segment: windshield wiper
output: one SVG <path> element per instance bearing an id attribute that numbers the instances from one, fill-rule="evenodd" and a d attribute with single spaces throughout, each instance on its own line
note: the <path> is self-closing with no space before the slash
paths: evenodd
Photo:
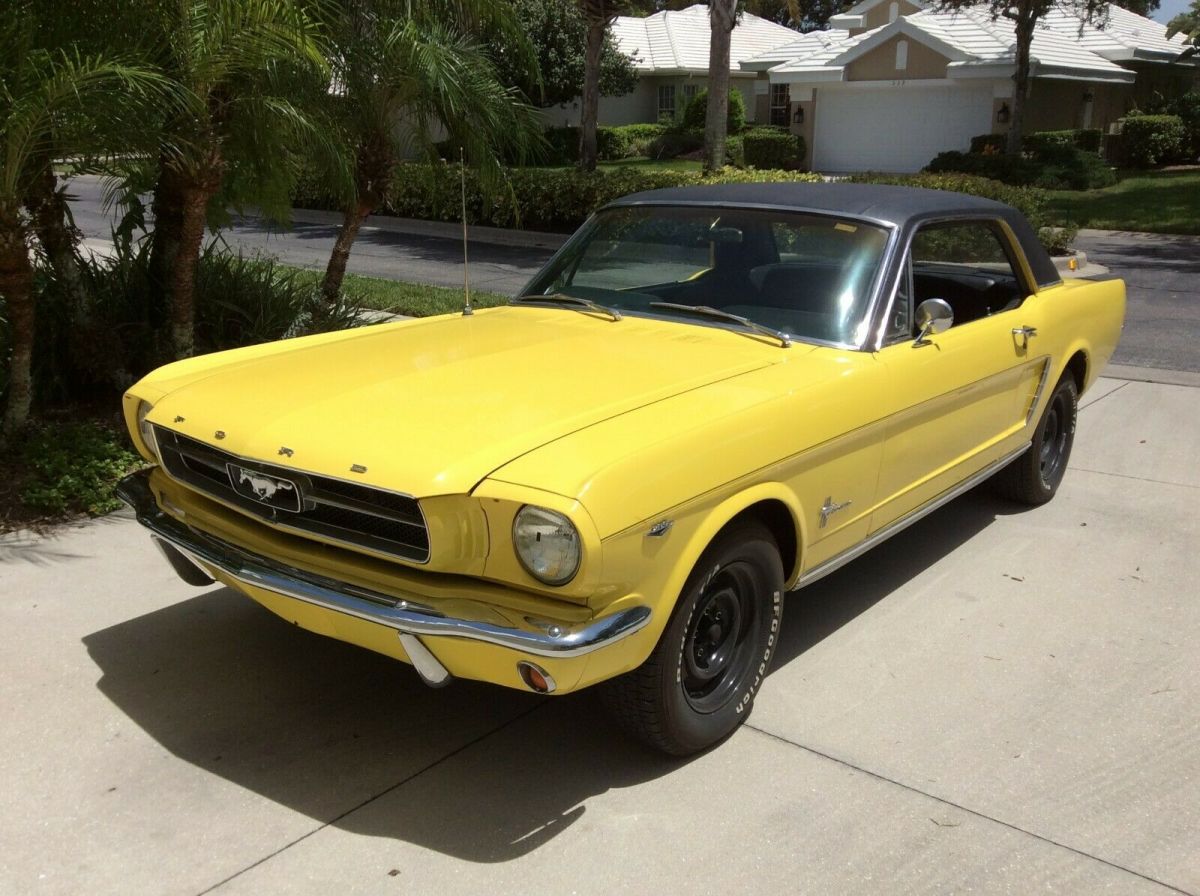
<path id="1" fill-rule="evenodd" d="M 669 302 L 652 302 L 649 307 L 666 309 L 715 318 L 733 322 L 748 328 L 760 334 L 769 336 L 780 341 L 781 347 L 786 348 L 792 344 L 791 337 L 784 332 L 767 327 L 742 316 L 709 306 L 699 306 L 673 303 Z"/>
<path id="2" fill-rule="evenodd" d="M 590 300 L 571 296 L 561 293 L 555 293 L 546 295 L 532 294 L 520 296 L 512 301 L 514 302 L 543 303 L 574 306 L 608 316 L 614 321 L 622 320 L 622 314 L 616 309 L 601 305 Z"/>

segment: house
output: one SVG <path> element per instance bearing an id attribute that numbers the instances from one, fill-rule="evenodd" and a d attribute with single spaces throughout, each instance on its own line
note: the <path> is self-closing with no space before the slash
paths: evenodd
<path id="1" fill-rule="evenodd" d="M 903 172 L 920 170 L 939 151 L 968 148 L 971 136 L 1008 130 L 1015 68 L 1015 31 L 1005 18 L 993 19 L 983 6 L 952 13 L 926 8 L 917 0 L 864 0 L 845 13 L 831 18 L 829 30 L 809 33 L 741 61 L 741 68 L 767 79 L 773 105 L 788 107 L 791 130 L 806 137 L 813 169 L 832 172 L 871 170 Z M 1086 25 L 1066 8 L 1054 10 L 1036 30 L 1031 50 L 1031 86 L 1026 105 L 1025 131 L 1077 128 L 1108 128 L 1138 103 L 1145 104 L 1154 94 L 1177 95 L 1196 82 L 1197 61 L 1177 62 L 1184 45 L 1179 37 L 1167 40 L 1164 26 L 1114 6 L 1103 25 Z"/>
<path id="2" fill-rule="evenodd" d="M 601 96 L 599 107 L 598 124 L 615 125 L 670 120 L 682 115 L 688 101 L 707 86 L 711 28 L 706 4 L 697 4 L 681 10 L 660 12 L 647 17 L 617 17 L 610 29 L 619 50 L 632 57 L 640 78 L 633 92 L 622 96 Z M 740 63 L 796 39 L 797 32 L 744 11 L 731 34 L 730 66 L 731 88 L 741 90 L 749 122 L 766 122 L 772 114 L 767 102 L 769 89 L 766 78 L 755 71 L 741 69 Z M 579 120 L 579 102 L 548 109 L 544 116 L 550 125 L 577 125 Z M 776 120 L 784 122 L 789 111 L 783 105 L 774 111 Z"/>

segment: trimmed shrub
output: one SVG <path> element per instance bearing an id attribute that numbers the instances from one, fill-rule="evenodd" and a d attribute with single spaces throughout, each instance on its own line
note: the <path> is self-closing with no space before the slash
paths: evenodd
<path id="1" fill-rule="evenodd" d="M 1200 155 L 1200 91 L 1193 90 L 1177 98 L 1170 103 L 1170 112 L 1180 118 L 1187 133 L 1187 137 L 1184 154 L 1187 159 L 1194 160 Z"/>
<path id="2" fill-rule="evenodd" d="M 971 154 L 1001 153 L 1005 151 L 1007 138 L 1005 134 L 991 133 L 971 137 L 970 150 Z"/>
<path id="3" fill-rule="evenodd" d="M 789 133 L 786 129 L 772 127 L 754 127 L 747 130 L 742 136 L 745 153 L 745 164 L 756 168 L 789 170 L 801 167 L 806 152 L 803 137 Z"/>
<path id="4" fill-rule="evenodd" d="M 1073 147 L 1090 152 L 1099 153 L 1103 133 L 1098 129 L 1073 129 L 1067 130 L 1035 132 L 1024 136 L 1022 142 L 1023 149 L 1036 156 L 1044 153 Z"/>
<path id="5" fill-rule="evenodd" d="M 1059 226 L 1043 226 L 1038 229 L 1039 240 L 1051 255 L 1066 255 L 1078 234 L 1078 226 L 1073 223 L 1069 223 Z"/>
<path id="6" fill-rule="evenodd" d="M 733 135 L 726 138 L 726 164 L 738 168 L 745 168 L 747 164 L 746 157 L 745 143 L 743 135 Z"/>
<path id="7" fill-rule="evenodd" d="M 579 161 L 579 151 L 580 129 L 575 126 L 547 128 L 543 133 L 548 149 L 543 163 L 554 166 L 573 165 Z M 622 159 L 632 155 L 630 138 L 619 128 L 607 127 L 597 127 L 597 158 L 603 161 Z"/>
<path id="8" fill-rule="evenodd" d="M 617 138 L 624 142 L 627 148 L 626 157 L 651 156 L 650 149 L 654 143 L 664 135 L 668 129 L 667 125 L 659 124 L 631 124 L 608 128 Z"/>
<path id="9" fill-rule="evenodd" d="M 1038 188 L 1009 185 L 996 180 L 958 173 L 923 173 L 908 175 L 891 175 L 872 173 L 859 174 L 848 178 L 849 182 L 890 184 L 960 192 L 1002 202 L 1019 210 L 1036 229 L 1047 224 L 1045 209 L 1047 198 L 1045 191 Z"/>
<path id="10" fill-rule="evenodd" d="M 684 112 L 682 123 L 685 129 L 703 131 L 706 125 L 707 103 L 707 90 L 701 90 L 689 101 Z M 729 98 L 727 112 L 727 134 L 739 134 L 745 127 L 746 122 L 744 101 L 741 91 L 731 86 L 729 90 Z"/>
<path id="11" fill-rule="evenodd" d="M 655 159 L 669 159 L 698 150 L 703 147 L 703 136 L 702 132 L 674 127 L 668 127 L 660 136 L 649 143 L 645 155 Z"/>
<path id="12" fill-rule="evenodd" d="M 630 193 L 659 188 L 722 182 L 820 181 L 819 175 L 778 171 L 741 171 L 727 167 L 713 177 L 706 178 L 697 172 L 628 168 L 612 171 L 583 172 L 576 170 L 512 169 L 507 172 L 509 188 L 490 198 L 484 198 L 476 172 L 468 169 L 465 175 L 469 221 L 476 224 L 567 232 L 573 230 L 592 212 L 608 202 Z M 406 164 L 398 167 L 387 209 L 392 214 L 429 220 L 458 221 L 462 217 L 458 165 L 436 165 Z"/>
<path id="13" fill-rule="evenodd" d="M 964 153 L 956 151 L 944 152 L 935 157 L 925 169 L 932 173 L 959 172 L 1001 181 L 1014 186 L 1037 186 L 1049 189 L 1070 189 L 1074 190 L 1095 189 L 1111 185 L 1116 182 L 1115 172 L 1096 154 L 1078 149 L 1073 143 L 1072 132 L 1051 132 L 1057 136 L 1034 142 L 1040 149 L 1030 157 L 990 153 Z"/>
<path id="14" fill-rule="evenodd" d="M 1122 131 L 1127 163 L 1134 168 L 1152 168 L 1171 162 L 1183 156 L 1186 131 L 1183 122 L 1179 115 L 1140 115 L 1128 117 L 1122 120 Z"/>

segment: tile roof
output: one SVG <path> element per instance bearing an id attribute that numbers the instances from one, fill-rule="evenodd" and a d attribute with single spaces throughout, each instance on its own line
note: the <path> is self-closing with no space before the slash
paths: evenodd
<path id="1" fill-rule="evenodd" d="M 621 52 L 637 57 L 636 68 L 640 73 L 661 72 L 706 72 L 708 68 L 710 29 L 707 4 L 697 4 L 681 10 L 667 10 L 644 18 L 619 16 L 612 25 L 612 33 Z M 732 72 L 741 73 L 740 62 L 797 38 L 797 32 L 744 11 L 731 34 L 730 68 Z"/>

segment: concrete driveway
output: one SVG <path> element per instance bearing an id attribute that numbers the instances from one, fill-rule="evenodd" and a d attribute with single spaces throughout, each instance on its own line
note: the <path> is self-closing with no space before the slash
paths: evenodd
<path id="1" fill-rule="evenodd" d="M 0 761 L 0 892 L 16 894 L 647 893 L 1200 893 L 1200 515 L 1200 391 L 1191 387 L 1106 379 L 1085 397 L 1071 470 L 1055 502 L 1022 511 L 977 489 L 814 587 L 789 598 L 781 652 L 748 725 L 715 750 L 684 763 L 648 754 L 611 731 L 591 694 L 547 700 L 464 682 L 431 692 L 403 665 L 297 630 L 227 589 L 194 590 L 177 581 L 133 522 L 117 515 L 41 538 L 21 534 L 0 542 L 0 699 L 4 708 Z"/>

